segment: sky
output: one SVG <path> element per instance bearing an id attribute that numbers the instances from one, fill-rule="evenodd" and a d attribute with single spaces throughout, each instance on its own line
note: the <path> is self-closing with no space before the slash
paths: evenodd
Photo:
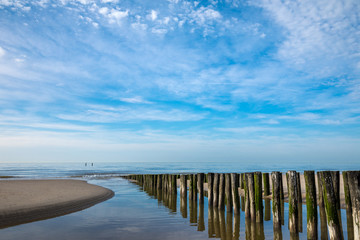
<path id="1" fill-rule="evenodd" d="M 203 161 L 249 163 L 278 163 L 329 164 L 333 163 L 360 164 L 360 1 L 354 0 L 248 0 L 199 1 L 165 0 L 142 1 L 136 0 L 0 0 L 0 162 L 43 161 L 167 161 Z"/>

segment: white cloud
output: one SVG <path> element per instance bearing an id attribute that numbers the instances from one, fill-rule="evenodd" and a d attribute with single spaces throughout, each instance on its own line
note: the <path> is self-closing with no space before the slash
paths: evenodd
<path id="1" fill-rule="evenodd" d="M 109 22 L 111 23 L 115 23 L 115 22 L 119 23 L 120 21 L 128 16 L 129 12 L 128 10 L 124 11 L 117 10 L 115 9 L 111 9 L 111 12 L 106 16 L 108 16 L 110 20 Z"/>
<path id="2" fill-rule="evenodd" d="M 101 0 L 102 3 L 117 3 L 120 1 L 118 0 Z"/>
<path id="3" fill-rule="evenodd" d="M 334 71 L 342 71 L 340 62 L 346 62 L 351 65 L 355 63 L 354 59 L 359 59 L 358 55 L 360 52 L 360 37 L 359 33 L 360 29 L 358 14 L 360 7 L 360 1 L 354 1 L 321 0 L 317 1 L 305 0 L 290 1 L 268 0 L 258 0 L 258 5 L 266 9 L 277 23 L 285 28 L 285 39 L 282 43 L 278 51 L 278 57 L 290 64 L 294 64 L 298 67 L 302 66 L 306 70 L 311 69 L 315 67 L 318 75 L 327 76 L 333 74 Z"/>
<path id="4" fill-rule="evenodd" d="M 135 121 L 161 121 L 170 122 L 193 121 L 198 121 L 205 118 L 205 114 L 199 113 L 193 113 L 181 110 L 175 109 L 161 110 L 157 109 L 145 108 L 123 108 L 113 109 L 106 106 L 98 106 L 95 108 L 90 109 L 85 112 L 78 114 L 61 114 L 56 116 L 61 119 L 85 122 L 108 123 L 122 122 Z"/>
<path id="5" fill-rule="evenodd" d="M 6 52 L 1 46 L 0 48 L 0 58 L 3 57 L 6 53 Z"/>
<path id="6" fill-rule="evenodd" d="M 118 100 L 125 102 L 132 103 L 136 103 L 149 104 L 152 102 L 143 99 L 141 96 L 135 96 L 137 97 L 127 98 L 121 98 Z"/>
<path id="7" fill-rule="evenodd" d="M 158 12 L 154 10 L 151 10 L 150 14 L 147 15 L 147 18 L 150 20 L 155 21 L 156 20 L 158 16 Z"/>
<path id="8" fill-rule="evenodd" d="M 99 9 L 99 13 L 103 15 L 107 15 L 107 14 L 109 11 L 110 10 L 106 7 L 103 7 Z"/>
<path id="9" fill-rule="evenodd" d="M 219 12 L 210 8 L 200 7 L 200 8 L 194 11 L 190 14 L 190 18 L 194 21 L 200 25 L 208 24 L 209 21 L 217 20 L 221 18 L 222 16 Z"/>

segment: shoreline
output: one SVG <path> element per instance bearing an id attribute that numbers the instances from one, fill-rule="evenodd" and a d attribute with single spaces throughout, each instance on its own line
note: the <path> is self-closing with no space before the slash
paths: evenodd
<path id="1" fill-rule="evenodd" d="M 85 209 L 111 198 L 114 196 L 114 192 L 109 189 L 88 183 L 82 180 L 55 179 L 57 180 L 0 180 L 0 187 L 1 191 L 0 200 L 0 229 L 25 223 L 47 219 L 64 215 Z"/>

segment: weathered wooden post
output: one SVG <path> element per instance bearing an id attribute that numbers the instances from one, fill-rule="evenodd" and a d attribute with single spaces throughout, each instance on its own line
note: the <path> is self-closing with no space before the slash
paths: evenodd
<path id="1" fill-rule="evenodd" d="M 276 229 L 281 229 L 281 206 L 280 187 L 282 175 L 280 172 L 272 172 L 271 176 L 272 180 L 272 204 L 273 224 L 273 228 Z"/>
<path id="2" fill-rule="evenodd" d="M 199 194 L 199 204 L 204 204 L 204 173 L 198 173 L 197 176 L 197 187 Z"/>
<path id="3" fill-rule="evenodd" d="M 254 175 L 254 181 L 255 199 L 255 204 L 256 218 L 256 222 L 262 222 L 263 220 L 263 208 L 262 189 L 262 176 L 261 172 L 255 172 Z"/>
<path id="4" fill-rule="evenodd" d="M 307 218 L 307 239 L 317 239 L 318 235 L 317 228 L 317 221 L 318 223 L 317 214 L 317 203 L 316 192 L 315 179 L 315 175 L 314 171 L 304 171 L 305 184 L 306 190 L 306 196 Z"/>
<path id="5" fill-rule="evenodd" d="M 349 171 L 347 175 L 348 175 L 348 181 L 350 193 L 352 208 L 353 222 L 354 234 L 354 238 L 355 240 L 359 240 L 360 238 L 360 171 Z"/>
<path id="6" fill-rule="evenodd" d="M 318 186 L 318 203 L 319 207 L 324 207 L 323 191 L 323 188 L 321 179 L 320 175 L 321 177 L 321 172 L 318 172 L 316 173 Z"/>
<path id="7" fill-rule="evenodd" d="M 185 176 L 184 174 L 180 176 L 180 196 L 186 197 L 187 193 L 187 179 L 186 174 Z"/>
<path id="8" fill-rule="evenodd" d="M 219 195 L 218 206 L 219 210 L 224 210 L 225 208 L 225 176 L 224 174 L 220 174 L 219 179 Z"/>
<path id="9" fill-rule="evenodd" d="M 343 171 L 342 174 L 343 178 L 344 190 L 344 194 L 345 198 L 346 208 L 352 210 L 351 207 L 351 200 L 349 188 L 348 178 L 347 174 L 349 173 L 347 171 Z"/>
<path id="10" fill-rule="evenodd" d="M 302 203 L 302 190 L 301 185 L 300 174 L 301 173 L 297 172 L 297 178 L 298 194 L 298 202 L 301 203 Z"/>
<path id="11" fill-rule="evenodd" d="M 239 186 L 239 174 L 235 173 L 231 173 L 231 177 L 232 195 L 233 205 L 234 213 L 235 215 L 240 214 L 240 202 L 238 190 Z"/>
<path id="12" fill-rule="evenodd" d="M 347 227 L 348 239 L 354 239 L 354 229 L 353 224 L 352 207 L 350 193 L 349 187 L 348 176 L 347 177 L 348 172 L 347 171 L 343 171 L 342 174 L 343 178 L 344 192 L 346 208 L 347 223 Z"/>
<path id="13" fill-rule="evenodd" d="M 231 186 L 231 178 L 230 174 L 226 173 L 228 174 L 225 174 L 225 189 L 226 205 L 226 210 L 227 212 L 231 212 L 232 210 L 232 203 Z"/>
<path id="14" fill-rule="evenodd" d="M 328 234 L 327 225 L 326 214 L 324 205 L 320 206 L 319 207 L 320 223 L 320 232 L 321 240 L 328 240 Z M 317 176 L 319 176 L 318 173 Z"/>
<path id="15" fill-rule="evenodd" d="M 249 199 L 250 214 L 251 220 L 256 220 L 255 200 L 255 196 L 254 181 L 254 173 L 247 173 L 247 184 Z"/>
<path id="16" fill-rule="evenodd" d="M 270 188 L 269 177 L 269 173 L 263 173 L 263 184 L 264 192 L 264 196 L 266 196 L 270 195 Z"/>
<path id="17" fill-rule="evenodd" d="M 189 201 L 193 200 L 194 197 L 193 194 L 194 193 L 193 188 L 194 184 L 193 183 L 194 180 L 192 175 L 190 173 L 189 178 Z"/>
<path id="18" fill-rule="evenodd" d="M 245 179 L 244 181 L 244 175 L 246 174 L 242 173 L 241 172 L 240 177 L 239 182 L 240 180 L 239 185 L 241 189 L 244 189 L 244 183 Z"/>
<path id="19" fill-rule="evenodd" d="M 214 173 L 209 173 L 207 174 L 208 190 L 208 206 L 212 206 L 213 204 L 213 187 L 214 177 Z"/>
<path id="20" fill-rule="evenodd" d="M 193 174 L 192 176 L 193 180 L 192 182 L 193 184 L 192 188 L 193 192 L 193 200 L 196 200 L 197 202 L 197 174 Z"/>
<path id="21" fill-rule="evenodd" d="M 333 174 L 329 171 L 324 171 L 320 172 L 320 177 L 322 182 L 323 192 L 323 197 L 326 213 L 328 226 L 329 234 L 331 240 L 334 239 L 339 240 L 343 239 L 342 230 L 340 227 L 340 225 L 337 206 L 337 202 L 334 190 L 332 175 Z"/>
<path id="22" fill-rule="evenodd" d="M 171 175 L 171 183 L 172 187 L 171 185 L 172 192 L 173 194 L 177 194 L 177 175 Z"/>
<path id="23" fill-rule="evenodd" d="M 298 195 L 297 176 L 297 172 L 295 171 L 288 171 L 287 173 L 288 185 L 289 205 L 289 228 L 290 234 L 294 234 L 298 233 Z"/>
<path id="24" fill-rule="evenodd" d="M 341 210 L 340 209 L 340 172 L 338 171 L 332 171 L 330 172 L 332 177 L 333 182 L 334 192 L 336 200 L 337 209 Z"/>
<path id="25" fill-rule="evenodd" d="M 213 206 L 214 208 L 218 208 L 219 191 L 219 174 L 217 173 L 214 174 L 213 191 Z"/>
<path id="26" fill-rule="evenodd" d="M 264 220 L 266 221 L 270 221 L 271 219 L 271 206 L 270 201 L 272 200 L 268 199 L 264 199 L 265 204 L 264 205 Z"/>
<path id="27" fill-rule="evenodd" d="M 158 191 L 162 190 L 162 174 L 158 174 L 160 175 L 157 175 L 157 189 Z"/>
<path id="28" fill-rule="evenodd" d="M 247 181 L 248 175 L 246 174 L 248 173 L 244 174 L 244 191 L 245 195 L 244 200 L 244 204 L 245 218 L 251 218 L 250 207 L 250 200 L 248 186 Z"/>

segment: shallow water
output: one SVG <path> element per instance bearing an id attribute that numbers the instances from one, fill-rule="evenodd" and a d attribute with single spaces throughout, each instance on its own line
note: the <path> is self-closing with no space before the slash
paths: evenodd
<path id="1" fill-rule="evenodd" d="M 274 234 L 270 211 L 271 201 L 264 202 L 264 216 L 269 221 L 264 221 L 263 225 L 255 225 L 246 221 L 242 211 L 239 217 L 207 207 L 207 197 L 202 205 L 180 198 L 180 194 L 168 195 L 151 191 L 145 191 L 142 187 L 121 178 L 100 179 L 90 180 L 89 183 L 100 185 L 112 189 L 115 193 L 114 198 L 85 210 L 56 218 L 16 226 L 0 230 L 0 239 L 53 239 L 171 239 L 207 239 L 211 238 L 228 239 L 274 239 Z M 284 225 L 281 233 L 275 232 L 284 239 L 290 239 L 290 234 L 287 227 L 288 205 L 284 203 Z M 306 239 L 306 207 L 302 204 L 302 231 L 299 235 L 299 239 Z M 346 210 L 342 210 L 342 221 L 345 239 L 347 239 Z M 319 219 L 319 240 L 320 236 L 320 217 Z"/>

